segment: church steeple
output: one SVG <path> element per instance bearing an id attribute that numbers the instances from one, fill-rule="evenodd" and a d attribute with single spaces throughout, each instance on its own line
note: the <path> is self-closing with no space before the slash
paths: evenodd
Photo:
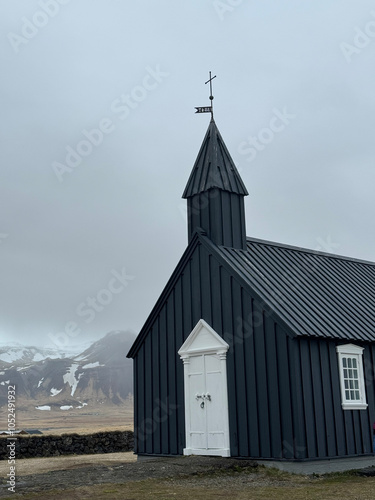
<path id="1" fill-rule="evenodd" d="M 217 244 L 242 249 L 246 249 L 246 240 L 244 206 L 244 198 L 248 193 L 217 127 L 215 122 L 212 118 L 182 197 L 187 199 L 188 209 L 188 236 L 190 241 L 197 227 L 204 229 L 212 241 Z"/>

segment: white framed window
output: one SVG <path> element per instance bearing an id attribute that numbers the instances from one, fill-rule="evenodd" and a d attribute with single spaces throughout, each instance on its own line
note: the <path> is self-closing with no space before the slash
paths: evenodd
<path id="1" fill-rule="evenodd" d="M 347 344 L 335 347 L 338 354 L 338 360 L 342 403 L 342 409 L 356 410 L 365 409 L 367 408 L 365 388 L 363 366 L 363 348 L 352 344 Z"/>

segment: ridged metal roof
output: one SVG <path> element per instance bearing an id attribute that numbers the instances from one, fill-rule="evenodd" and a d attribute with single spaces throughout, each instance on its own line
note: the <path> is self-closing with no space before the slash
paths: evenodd
<path id="1" fill-rule="evenodd" d="M 247 243 L 247 252 L 224 247 L 217 247 L 219 252 L 246 281 L 292 329 L 296 335 L 333 338 L 346 340 L 375 341 L 375 263 L 368 262 L 290 246 L 248 238 Z"/>
<path id="2" fill-rule="evenodd" d="M 246 196 L 248 193 L 237 170 L 228 150 L 214 121 L 211 120 L 184 192 L 182 198 L 187 198 L 210 189 L 215 188 Z"/>

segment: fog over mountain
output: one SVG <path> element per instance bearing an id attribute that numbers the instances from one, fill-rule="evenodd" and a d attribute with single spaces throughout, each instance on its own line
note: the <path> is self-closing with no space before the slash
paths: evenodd
<path id="1" fill-rule="evenodd" d="M 95 342 L 82 352 L 77 354 L 58 352 L 46 349 L 41 349 L 30 346 L 1 346 L 0 351 L 0 408 L 7 403 L 7 387 L 9 383 L 17 387 L 17 403 L 21 408 L 30 407 L 40 409 L 40 411 L 65 410 L 72 408 L 83 408 L 88 405 L 89 410 L 99 405 L 122 405 L 133 392 L 133 384 L 132 361 L 125 357 L 135 338 L 130 332 L 115 331 L 109 333 L 101 339 Z"/>

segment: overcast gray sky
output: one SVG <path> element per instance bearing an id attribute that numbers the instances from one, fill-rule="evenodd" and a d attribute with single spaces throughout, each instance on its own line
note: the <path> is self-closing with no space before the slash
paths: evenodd
<path id="1" fill-rule="evenodd" d="M 71 345 L 100 337 L 112 329 L 140 329 L 187 244 L 185 202 L 181 196 L 209 122 L 209 115 L 194 115 L 194 106 L 208 105 L 208 70 L 214 72 L 215 120 L 250 194 L 246 199 L 247 234 L 251 236 L 375 261 L 374 139 L 375 7 L 371 0 L 189 0 L 16 0 L 4 0 L 1 5 L 0 38 L 1 69 L 0 90 L 1 107 L 0 252 L 0 340 L 42 345 Z"/>

